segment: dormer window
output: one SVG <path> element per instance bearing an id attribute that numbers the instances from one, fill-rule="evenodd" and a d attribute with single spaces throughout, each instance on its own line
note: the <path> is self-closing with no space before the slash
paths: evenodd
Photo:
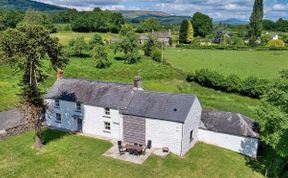
<path id="1" fill-rule="evenodd" d="M 55 99 L 55 107 L 59 108 L 60 107 L 60 103 L 59 99 Z"/>
<path id="2" fill-rule="evenodd" d="M 110 115 L 110 109 L 108 108 L 103 109 L 105 110 L 105 115 Z"/>
<path id="3" fill-rule="evenodd" d="M 76 111 L 81 112 L 81 103 L 80 102 L 76 102 Z"/>

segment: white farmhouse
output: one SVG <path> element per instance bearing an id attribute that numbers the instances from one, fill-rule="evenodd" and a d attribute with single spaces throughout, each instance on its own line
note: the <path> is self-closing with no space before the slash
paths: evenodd
<path id="1" fill-rule="evenodd" d="M 66 78 L 62 78 L 62 73 L 57 73 L 58 78 L 52 87 L 48 92 L 45 100 L 50 107 L 49 111 L 46 115 L 46 121 L 48 126 L 74 131 L 97 135 L 103 137 L 117 139 L 129 143 L 136 143 L 146 145 L 149 143 L 153 148 L 160 148 L 167 147 L 173 153 L 183 157 L 198 140 L 213 144 L 254 157 L 256 156 L 258 145 L 258 135 L 254 135 L 257 142 L 250 143 L 250 149 L 254 149 L 252 155 L 240 149 L 247 149 L 238 144 L 239 149 L 234 149 L 234 142 L 229 142 L 234 138 L 224 139 L 221 135 L 214 133 L 213 126 L 209 127 L 203 114 L 199 99 L 194 95 L 178 94 L 174 94 L 145 91 L 141 88 L 141 77 L 136 77 L 134 81 L 134 86 L 126 84 L 113 83 L 94 81 Z M 229 127 L 231 123 L 222 121 L 226 123 L 225 127 Z M 226 135 L 236 135 L 227 131 Z M 219 142 L 212 142 L 213 138 Z M 227 147 L 226 144 L 233 144 Z"/>

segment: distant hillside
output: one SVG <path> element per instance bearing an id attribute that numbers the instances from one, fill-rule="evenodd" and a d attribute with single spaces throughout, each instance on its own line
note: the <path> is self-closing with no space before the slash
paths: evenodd
<path id="1" fill-rule="evenodd" d="M 215 23 L 219 24 L 220 23 L 230 25 L 245 25 L 250 23 L 247 21 L 237 19 L 233 18 L 228 19 L 223 21 L 215 21 Z"/>
<path id="2" fill-rule="evenodd" d="M 35 10 L 44 11 L 58 11 L 65 10 L 65 8 L 60 7 L 52 5 L 50 5 L 42 3 L 29 0 L 0 0 L 0 10 L 19 10 L 24 11 L 28 9 L 29 8 L 31 8 Z"/>
<path id="3" fill-rule="evenodd" d="M 179 24 L 185 19 L 189 19 L 192 17 L 186 16 L 174 16 L 165 12 L 159 11 L 151 11 L 133 10 L 120 10 L 116 12 L 118 12 L 121 13 L 126 20 L 130 22 L 137 23 L 138 23 L 148 18 L 150 18 L 152 17 L 158 20 L 159 20 L 162 25 L 172 25 Z"/>

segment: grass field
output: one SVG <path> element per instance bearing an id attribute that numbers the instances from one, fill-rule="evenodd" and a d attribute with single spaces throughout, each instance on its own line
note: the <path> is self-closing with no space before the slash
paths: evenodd
<path id="1" fill-rule="evenodd" d="M 145 161 L 143 165 L 138 165 L 109 158 L 101 155 L 113 145 L 109 142 L 81 136 L 71 135 L 57 131 L 47 130 L 43 130 L 43 137 L 46 144 L 42 150 L 38 151 L 31 148 L 33 144 L 33 133 L 29 132 L 0 142 L 0 177 L 79 177 L 124 177 L 128 178 L 133 177 L 137 178 L 146 177 L 167 177 L 212 178 L 257 178 L 263 176 L 256 172 L 251 168 L 247 166 L 245 158 L 239 154 L 213 146 L 199 143 L 183 158 L 170 154 L 167 158 L 162 158 L 155 156 L 151 156 Z"/>
<path id="2" fill-rule="evenodd" d="M 72 32 L 59 32 L 51 35 L 60 39 L 60 43 L 62 43 L 64 45 L 68 44 L 68 42 L 74 38 L 79 37 L 84 37 L 84 38 L 87 42 L 91 39 L 93 35 L 98 34 L 102 36 L 103 40 L 108 40 L 108 41 L 112 38 L 116 38 L 120 35 L 116 34 L 110 33 L 93 33 L 95 32 L 88 33 Z"/>
<path id="3" fill-rule="evenodd" d="M 164 53 L 164 57 L 172 66 L 182 70 L 186 72 L 193 72 L 198 69 L 205 68 L 217 71 L 226 75 L 231 74 L 235 74 L 243 78 L 249 76 L 257 76 L 261 78 L 265 78 L 270 79 L 277 77 L 279 72 L 280 71 L 288 68 L 288 51 L 240 51 L 218 50 L 199 50 L 189 49 L 171 48 L 167 48 Z"/>

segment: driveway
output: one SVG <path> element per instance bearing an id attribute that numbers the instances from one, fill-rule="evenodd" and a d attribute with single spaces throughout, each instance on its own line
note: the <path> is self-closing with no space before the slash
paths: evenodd
<path id="1" fill-rule="evenodd" d="M 13 109 L 8 111 L 2 112 L 0 112 L 0 130 L 4 130 L 8 128 L 14 127 L 20 125 L 21 123 L 22 114 L 20 113 L 18 109 Z"/>

